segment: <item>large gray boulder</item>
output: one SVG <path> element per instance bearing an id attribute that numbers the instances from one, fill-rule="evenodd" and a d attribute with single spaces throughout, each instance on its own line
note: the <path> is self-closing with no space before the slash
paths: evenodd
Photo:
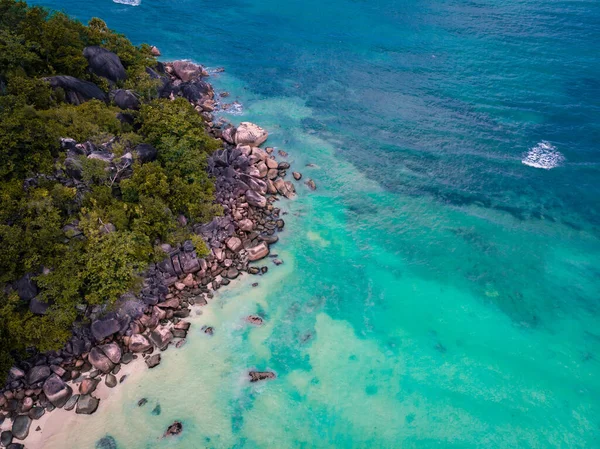
<path id="1" fill-rule="evenodd" d="M 246 196 L 247 203 L 253 206 L 262 208 L 266 207 L 267 203 L 267 201 L 265 197 L 258 193 L 252 190 L 247 190 L 245 194 Z"/>
<path id="2" fill-rule="evenodd" d="M 39 291 L 37 285 L 33 280 L 31 275 L 27 274 L 15 282 L 14 286 L 20 299 L 24 301 L 29 301 L 37 295 Z"/>
<path id="3" fill-rule="evenodd" d="M 134 353 L 139 353 L 144 352 L 152 348 L 152 345 L 148 339 L 143 335 L 139 334 L 135 334 L 130 337 L 129 344 L 129 350 Z"/>
<path id="4" fill-rule="evenodd" d="M 85 414 L 89 415 L 94 413 L 97 410 L 100 400 L 90 395 L 80 395 L 78 402 L 77 400 L 76 414 Z"/>
<path id="5" fill-rule="evenodd" d="M 119 58 L 116 54 L 98 46 L 91 46 L 84 49 L 83 54 L 88 61 L 89 68 L 91 72 L 114 82 L 127 79 L 126 71 Z"/>
<path id="6" fill-rule="evenodd" d="M 50 367 L 45 365 L 39 365 L 31 368 L 27 375 L 27 381 L 29 385 L 32 385 L 42 381 L 49 377 L 51 373 Z"/>
<path id="7" fill-rule="evenodd" d="M 44 383 L 43 388 L 44 393 L 48 399 L 55 407 L 59 408 L 63 407 L 66 403 L 72 396 L 72 388 L 63 381 L 60 377 L 53 373 Z"/>
<path id="8" fill-rule="evenodd" d="M 118 107 L 124 110 L 135 110 L 139 109 L 140 105 L 140 101 L 137 95 L 132 90 L 119 89 L 111 92 L 112 100 Z"/>
<path id="9" fill-rule="evenodd" d="M 112 343 L 99 346 L 100 349 L 113 364 L 117 364 L 120 362 L 122 354 L 121 348 L 115 343 Z"/>
<path id="10" fill-rule="evenodd" d="M 259 260 L 265 257 L 269 254 L 269 246 L 264 242 L 262 242 L 256 246 L 247 249 L 248 257 L 249 261 L 254 261 Z"/>
<path id="11" fill-rule="evenodd" d="M 134 152 L 137 157 L 141 163 L 151 162 L 156 160 L 158 153 L 157 149 L 149 144 L 143 143 L 135 146 Z"/>
<path id="12" fill-rule="evenodd" d="M 33 314 L 38 315 L 42 315 L 46 314 L 47 311 L 50 306 L 50 304 L 46 302 L 44 302 L 35 297 L 30 300 L 29 305 L 29 309 Z"/>
<path id="13" fill-rule="evenodd" d="M 162 350 L 166 348 L 173 338 L 173 333 L 167 328 L 162 326 L 158 326 L 155 330 L 151 332 L 149 336 L 149 340 L 158 348 Z"/>
<path id="14" fill-rule="evenodd" d="M 205 98 L 209 97 L 212 91 L 212 88 L 210 84 L 200 79 L 197 79 L 192 81 L 180 84 L 180 91 L 182 96 L 192 103 L 196 103 Z"/>
<path id="15" fill-rule="evenodd" d="M 98 347 L 93 347 L 88 356 L 88 360 L 93 367 L 105 373 L 109 372 L 114 368 L 114 364 L 112 362 Z"/>
<path id="16" fill-rule="evenodd" d="M 13 438 L 12 432 L 9 430 L 7 430 L 0 433 L 0 446 L 4 447 L 8 447 L 12 442 Z"/>
<path id="17" fill-rule="evenodd" d="M 14 438 L 21 440 L 27 438 L 32 421 L 27 415 L 19 415 L 13 422 L 12 429 L 12 433 Z"/>
<path id="18" fill-rule="evenodd" d="M 61 88 L 65 93 L 65 99 L 68 103 L 78 105 L 83 103 L 92 99 L 97 99 L 106 102 L 107 98 L 106 94 L 96 85 L 90 82 L 86 81 L 70 76 L 64 76 L 54 76 L 45 79 L 53 89 Z"/>
<path id="19" fill-rule="evenodd" d="M 97 320 L 92 323 L 91 328 L 92 334 L 97 341 L 101 341 L 107 337 L 115 333 L 119 332 L 120 328 L 120 322 L 115 318 L 104 318 L 106 319 Z"/>

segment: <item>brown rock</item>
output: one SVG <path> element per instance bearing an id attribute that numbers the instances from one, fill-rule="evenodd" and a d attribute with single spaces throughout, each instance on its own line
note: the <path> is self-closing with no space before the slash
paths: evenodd
<path id="1" fill-rule="evenodd" d="M 109 343 L 111 344 L 106 344 L 99 347 L 102 351 L 108 358 L 113 364 L 119 364 L 122 354 L 121 348 L 115 343 Z"/>
<path id="2" fill-rule="evenodd" d="M 310 179 L 305 183 L 310 189 L 310 190 L 314 191 L 316 190 L 316 186 L 315 182 L 311 179 Z"/>
<path id="3" fill-rule="evenodd" d="M 277 190 L 275 186 L 273 181 L 270 179 L 268 180 L 267 181 L 267 192 L 270 194 L 276 194 L 277 192 Z"/>
<path id="4" fill-rule="evenodd" d="M 177 421 L 174 422 L 174 423 L 169 426 L 163 436 L 163 437 L 167 437 L 177 435 L 181 433 L 183 429 L 183 426 L 181 422 Z"/>
<path id="5" fill-rule="evenodd" d="M 256 169 L 257 168 L 259 173 L 259 177 L 262 178 L 266 177 L 268 172 L 268 168 L 266 164 L 264 162 L 260 162 L 256 165 Z"/>
<path id="6" fill-rule="evenodd" d="M 268 135 L 267 131 L 266 131 L 257 125 L 249 122 L 242 122 L 236 130 L 235 137 L 235 144 L 248 145 L 255 147 L 259 146 L 267 140 Z"/>
<path id="7" fill-rule="evenodd" d="M 177 297 L 173 297 L 163 302 L 157 304 L 156 307 L 161 308 L 169 308 L 176 309 L 179 307 L 180 303 L 178 298 Z"/>
<path id="8" fill-rule="evenodd" d="M 267 201 L 265 197 L 258 193 L 252 190 L 247 190 L 245 194 L 247 200 L 249 204 L 253 206 L 262 208 L 266 207 L 267 203 Z"/>
<path id="9" fill-rule="evenodd" d="M 148 339 L 143 335 L 139 334 L 135 334 L 130 337 L 129 346 L 129 350 L 134 353 L 144 352 L 152 348 L 152 345 Z"/>
<path id="10" fill-rule="evenodd" d="M 206 71 L 200 66 L 195 64 L 188 61 L 174 61 L 171 65 L 173 71 L 175 75 L 183 81 L 186 82 L 196 78 L 200 76 L 204 76 L 208 75 Z"/>
<path id="11" fill-rule="evenodd" d="M 226 244 L 227 246 L 231 251 L 236 253 L 242 249 L 242 242 L 239 238 L 234 236 L 227 240 Z"/>
<path id="12" fill-rule="evenodd" d="M 101 380 L 97 379 L 85 378 L 80 384 L 79 388 L 79 392 L 83 395 L 91 394 L 97 387 L 100 381 Z"/>
<path id="13" fill-rule="evenodd" d="M 275 159 L 271 158 L 267 158 L 265 161 L 268 168 L 269 169 L 277 169 L 278 167 L 278 163 Z"/>
<path id="14" fill-rule="evenodd" d="M 161 354 L 155 354 L 148 358 L 145 361 L 149 369 L 150 368 L 151 369 L 159 365 L 161 361 Z"/>
<path id="15" fill-rule="evenodd" d="M 299 181 L 300 179 L 301 181 L 302 175 L 302 174 L 298 172 L 293 172 L 292 174 L 295 180 Z"/>
<path id="16" fill-rule="evenodd" d="M 279 193 L 286 197 L 286 198 L 290 198 L 294 197 L 295 193 L 295 188 L 291 182 L 289 181 L 285 181 L 282 179 L 277 179 L 274 183 L 275 187 Z"/>
<path id="17" fill-rule="evenodd" d="M 161 52 L 159 50 L 156 46 L 152 46 L 150 50 L 152 55 L 156 57 L 157 57 L 161 56 Z"/>
<path id="18" fill-rule="evenodd" d="M 256 315 L 251 315 L 247 317 L 246 316 L 246 321 L 251 324 L 258 326 L 264 325 L 263 324 L 263 320 L 260 316 Z"/>
<path id="19" fill-rule="evenodd" d="M 243 219 L 238 222 L 239 229 L 243 231 L 248 232 L 252 231 L 254 228 L 254 224 L 252 220 L 248 219 Z"/>
<path id="20" fill-rule="evenodd" d="M 268 371 L 263 372 L 255 371 L 250 371 L 249 374 L 250 378 L 250 382 L 257 382 L 263 380 L 272 379 L 276 378 L 276 377 L 275 373 Z"/>
<path id="21" fill-rule="evenodd" d="M 249 261 L 254 261 L 259 260 L 265 257 L 269 254 L 269 247 L 265 242 L 261 242 L 260 244 L 253 247 L 247 249 Z"/>
<path id="22" fill-rule="evenodd" d="M 114 366 L 113 362 L 97 347 L 93 347 L 88 356 L 88 360 L 92 366 L 102 372 L 107 373 L 111 371 Z"/>
<path id="23" fill-rule="evenodd" d="M 182 283 L 187 287 L 192 287 L 194 282 L 194 279 L 192 274 L 190 273 L 183 279 Z"/>
<path id="24" fill-rule="evenodd" d="M 155 330 L 151 332 L 149 336 L 149 340 L 158 348 L 162 350 L 166 348 L 173 338 L 173 335 L 169 329 L 162 326 L 158 326 Z"/>

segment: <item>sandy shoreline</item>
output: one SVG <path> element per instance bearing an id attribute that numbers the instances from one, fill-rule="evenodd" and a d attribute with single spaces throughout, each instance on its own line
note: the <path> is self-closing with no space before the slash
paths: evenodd
<path id="1" fill-rule="evenodd" d="M 64 429 L 70 427 L 76 427 L 79 421 L 86 420 L 95 419 L 94 415 L 88 415 L 76 414 L 74 410 L 68 411 L 61 408 L 57 408 L 51 412 L 47 412 L 39 419 L 32 422 L 28 437 L 24 440 L 14 440 L 14 442 L 24 444 L 27 449 L 43 449 L 48 441 L 57 435 Z M 119 380 L 125 375 L 126 377 L 122 382 L 135 382 L 147 368 L 142 357 L 139 357 L 126 365 L 122 364 L 118 376 Z M 99 410 L 107 405 L 120 399 L 119 388 L 120 384 L 111 389 L 102 380 L 98 385 L 93 394 L 96 398 L 100 399 Z M 78 393 L 79 389 L 79 384 L 72 381 L 67 383 L 73 390 L 74 394 Z M 2 431 L 10 429 L 12 422 L 7 419 L 0 428 Z"/>
<path id="2" fill-rule="evenodd" d="M 215 126 L 212 114 L 203 110 L 215 104 L 213 86 L 198 80 L 205 75 L 203 67 L 177 61 L 166 65 L 170 82 L 177 86 L 183 81 L 176 74 L 192 71 L 198 81 L 209 87 L 207 96 L 191 102 L 205 119 L 208 132 L 221 140 L 223 146 L 208 158 L 208 170 L 215 180 L 215 202 L 223 206 L 224 214 L 207 223 L 194 225 L 194 232 L 203 239 L 210 250 L 206 255 L 197 253 L 191 239 L 175 247 L 165 244 L 161 245 L 166 259 L 150 266 L 143 275 L 145 287 L 137 298 L 125 300 L 114 312 L 92 318 L 90 328 L 72 338 L 51 368 L 52 362 L 45 358 L 32 361 L 28 372 L 17 370 L 17 380 L 7 393 L 6 400 L 11 402 L 11 417 L 18 413 L 31 416 L 28 436 L 21 442 L 31 449 L 42 448 L 65 428 L 91 418 L 84 414 L 76 414 L 74 410 L 54 409 L 36 420 L 26 407 L 20 402 L 26 394 L 37 409 L 53 404 L 62 408 L 67 398 L 68 384 L 74 395 L 79 393 L 79 382 L 93 374 L 100 381 L 92 394 L 83 395 L 78 403 L 84 413 L 95 414 L 93 399 L 100 399 L 99 407 L 118 400 L 121 395 L 105 385 L 106 377 L 118 364 L 121 368 L 117 375 L 117 381 L 127 375 L 126 382 L 135 381 L 146 367 L 160 363 L 160 352 L 172 345 L 178 346 L 187 336 L 188 328 L 198 308 L 206 306 L 216 291 L 242 276 L 266 274 L 269 268 L 264 263 L 269 260 L 270 246 L 279 240 L 277 234 L 284 229 L 285 223 L 276 202 L 283 197 L 290 199 L 296 196 L 294 182 L 284 179 L 291 168 L 285 151 L 277 151 L 278 161 L 273 147 L 261 148 L 269 133 L 253 123 L 243 122 L 236 127 L 221 119 Z M 273 372 L 249 371 L 252 382 L 275 377 Z M 120 363 L 125 353 L 137 354 L 137 359 L 127 364 Z M 1 427 L 2 431 L 11 429 L 13 422 L 7 418 Z M 24 420 L 20 420 L 15 429 L 25 436 Z M 212 336 L 213 327 L 207 326 L 200 331 Z M 305 182 L 311 191 L 316 188 L 311 179 Z M 292 172 L 296 183 L 303 177 L 300 173 Z M 248 317 L 262 324 L 262 317 Z M 282 264 L 279 259 L 271 259 L 275 265 Z"/>

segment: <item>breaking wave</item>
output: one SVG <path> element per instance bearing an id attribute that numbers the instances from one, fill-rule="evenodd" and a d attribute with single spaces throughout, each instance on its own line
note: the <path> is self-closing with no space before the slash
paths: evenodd
<path id="1" fill-rule="evenodd" d="M 141 0 L 113 0 L 114 3 L 125 4 L 125 5 L 134 6 L 138 6 L 141 4 Z"/>
<path id="2" fill-rule="evenodd" d="M 546 141 L 543 141 L 538 143 L 535 147 L 531 148 L 522 160 L 522 163 L 532 167 L 546 169 L 548 170 L 561 165 L 565 160 L 565 158 L 553 145 Z"/>

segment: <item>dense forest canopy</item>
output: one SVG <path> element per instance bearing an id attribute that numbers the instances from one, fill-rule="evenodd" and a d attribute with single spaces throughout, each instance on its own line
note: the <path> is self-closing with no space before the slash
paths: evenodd
<path id="1" fill-rule="evenodd" d="M 201 252 L 204 243 L 189 231 L 193 223 L 210 219 L 217 211 L 213 201 L 213 184 L 205 169 L 206 157 L 220 145 L 205 132 L 203 120 L 186 99 L 171 100 L 158 98 L 159 81 L 150 75 L 158 64 L 147 45 L 135 47 L 127 38 L 108 29 L 102 20 L 93 18 L 87 26 L 62 14 L 13 0 L 0 0 L 0 378 L 13 361 L 32 348 L 43 351 L 59 348 L 70 335 L 72 325 L 89 305 L 110 305 L 124 293 L 139 284 L 138 273 L 159 256 L 157 245 L 162 242 L 175 243 L 191 238 Z M 117 54 L 127 75 L 112 81 L 89 70 L 83 49 L 96 45 Z M 67 92 L 48 81 L 61 74 L 98 86 L 102 91 L 101 98 L 70 105 Z M 111 170 L 105 160 L 84 154 L 73 156 L 65 148 L 75 144 L 64 137 L 112 153 Z M 141 105 L 131 110 L 124 110 L 108 100 L 116 89 L 133 92 Z M 19 284 L 30 293 L 44 312 L 31 311 L 30 300 L 19 294 Z M 156 158 L 145 162 L 135 148 L 157 149 Z"/>

